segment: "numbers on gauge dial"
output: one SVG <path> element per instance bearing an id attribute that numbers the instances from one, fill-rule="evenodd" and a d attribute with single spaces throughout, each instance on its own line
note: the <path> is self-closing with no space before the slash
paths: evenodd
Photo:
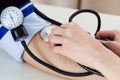
<path id="1" fill-rule="evenodd" d="M 3 25 L 4 26 L 9 29 L 13 29 L 19 26 L 23 23 L 23 14 L 19 8 L 11 6 L 12 7 L 8 7 L 3 10 L 1 14 L 1 22 Z"/>

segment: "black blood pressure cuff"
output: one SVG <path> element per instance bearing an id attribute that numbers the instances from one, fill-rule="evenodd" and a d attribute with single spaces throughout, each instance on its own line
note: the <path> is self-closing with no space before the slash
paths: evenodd
<path id="1" fill-rule="evenodd" d="M 0 12 L 1 14 L 2 10 L 9 6 L 14 6 L 19 7 L 27 2 L 30 2 L 30 0 L 1 0 L 0 3 Z"/>
<path id="2" fill-rule="evenodd" d="M 45 20 L 39 16 L 34 12 L 34 8 L 35 8 L 33 4 L 34 3 L 32 3 L 28 0 L 3 0 L 1 1 L 0 2 L 0 12 L 7 7 L 11 6 L 15 6 L 19 8 L 23 13 L 24 17 L 24 22 L 23 24 L 26 30 L 27 30 L 28 36 L 25 40 L 27 44 L 28 44 L 34 35 L 42 29 L 47 26 L 51 25 L 51 23 Z M 21 46 L 21 42 L 15 42 L 11 34 L 10 30 L 9 30 L 2 25 L 0 20 L 0 46 L 4 48 L 3 49 L 9 53 L 13 58 L 20 62 L 22 61 L 22 55 L 24 51 L 24 49 L 22 45 Z"/>

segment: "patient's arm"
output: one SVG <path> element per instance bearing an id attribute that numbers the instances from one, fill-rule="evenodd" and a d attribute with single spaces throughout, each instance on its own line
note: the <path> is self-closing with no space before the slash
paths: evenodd
<path id="1" fill-rule="evenodd" d="M 39 33 L 37 33 L 31 41 L 28 46 L 33 53 L 42 60 L 54 66 L 56 66 L 56 67 L 69 72 L 87 72 L 79 66 L 79 65 L 67 58 L 63 56 L 53 53 L 51 48 L 52 46 L 48 43 L 42 40 L 40 37 Z M 33 59 L 29 56 L 27 52 L 24 52 L 23 57 L 24 60 L 29 64 L 41 70 L 54 75 L 62 78 L 73 80 L 108 80 L 104 78 L 99 76 L 95 75 L 84 77 L 76 77 L 78 78 L 74 77 L 71 77 L 62 75 L 51 70 L 45 67 L 38 63 Z"/>

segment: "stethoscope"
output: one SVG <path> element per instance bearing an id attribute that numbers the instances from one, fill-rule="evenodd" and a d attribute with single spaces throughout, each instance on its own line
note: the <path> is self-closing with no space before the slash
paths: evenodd
<path id="1" fill-rule="evenodd" d="M 77 65 L 80 65 L 83 69 L 87 70 L 87 72 L 81 73 L 76 73 L 64 71 L 53 66 L 43 61 L 34 55 L 30 49 L 28 47 L 24 39 L 28 36 L 27 32 L 22 24 L 23 24 L 23 18 L 24 20 L 23 13 L 16 7 L 10 7 L 6 8 L 1 14 L 2 16 L 1 18 L 1 22 L 6 26 L 7 26 L 8 29 L 10 29 L 12 35 L 15 41 L 21 41 L 21 43 L 28 54 L 36 61 L 46 67 L 54 71 L 63 75 L 75 77 L 79 77 L 88 76 L 94 74 L 101 76 L 104 76 L 101 73 L 95 70 L 80 64 Z M 73 18 L 77 15 L 81 13 L 90 13 L 94 14 L 97 18 L 98 22 L 97 29 L 95 33 L 95 35 L 96 37 L 96 33 L 99 31 L 100 31 L 101 24 L 101 20 L 100 15 L 96 12 L 92 10 L 86 9 L 82 10 L 79 10 L 72 14 L 69 19 L 69 22 L 72 22 Z M 41 17 L 46 20 L 54 24 L 59 26 L 63 24 L 59 22 L 48 17 L 37 9 L 38 8 L 34 8 L 34 12 Z M 7 18 L 8 16 L 11 20 L 12 21 L 11 24 L 7 24 Z M 12 12 L 8 14 L 8 13 L 11 9 Z M 16 16 L 15 18 L 11 15 L 15 14 L 13 15 Z"/>

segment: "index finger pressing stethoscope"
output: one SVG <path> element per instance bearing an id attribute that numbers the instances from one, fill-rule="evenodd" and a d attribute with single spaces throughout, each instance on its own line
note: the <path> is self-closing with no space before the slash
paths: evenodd
<path id="1" fill-rule="evenodd" d="M 5 14 L 7 13 L 9 9 L 5 9 L 7 10 L 3 13 L 3 15 L 8 16 L 9 16 L 10 19 L 11 17 L 11 23 L 12 23 L 11 25 L 7 25 L 6 23 L 3 24 L 6 24 L 5 26 L 7 26 L 11 29 L 12 37 L 13 35 L 14 40 L 19 41 L 21 41 L 21 43 L 28 54 L 36 61 L 46 67 L 54 71 L 63 75 L 75 77 L 79 77 L 88 76 L 94 74 L 101 76 L 103 76 L 101 73 L 95 70 L 80 64 L 79 64 L 83 69 L 87 70 L 87 72 L 81 73 L 76 73 L 64 71 L 53 66 L 43 61 L 34 55 L 31 50 L 30 50 L 26 44 L 25 40 L 24 40 L 28 35 L 25 29 L 22 24 L 23 23 L 21 15 L 22 15 L 22 13 L 19 9 L 15 7 L 10 7 L 13 9 L 11 10 L 15 10 L 11 13 L 9 14 Z M 70 22 L 72 22 L 73 18 L 77 15 L 81 13 L 85 13 L 85 12 L 94 14 L 97 18 L 98 22 L 97 29 L 95 33 L 95 37 L 96 35 L 96 33 L 100 30 L 101 24 L 101 19 L 98 13 L 92 10 L 86 9 L 82 10 L 80 10 L 75 12 L 75 13 L 70 16 L 69 21 Z M 63 24 L 50 18 L 45 15 L 36 8 L 34 10 L 35 13 L 44 19 L 50 22 L 59 26 Z M 14 15 L 18 18 L 12 19 L 15 18 L 11 15 L 16 13 L 13 12 L 15 12 L 18 14 Z M 4 16 L 3 21 L 6 22 L 4 21 L 6 20 Z M 20 22 L 16 22 L 18 21 L 17 19 L 21 20 Z M 13 27 L 15 28 L 12 28 Z"/>

